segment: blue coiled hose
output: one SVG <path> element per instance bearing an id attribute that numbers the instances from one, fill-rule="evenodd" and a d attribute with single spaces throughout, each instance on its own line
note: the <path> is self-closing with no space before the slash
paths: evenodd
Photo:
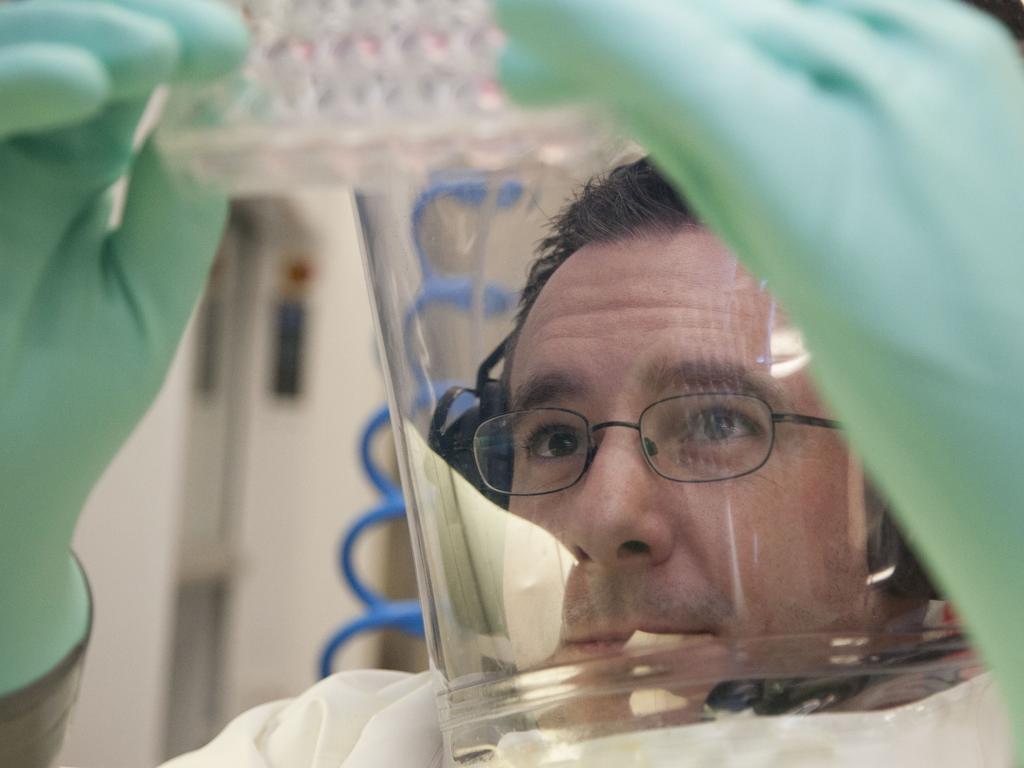
<path id="1" fill-rule="evenodd" d="M 342 625 L 329 639 L 320 655 L 319 676 L 323 678 L 331 675 L 334 658 L 345 643 L 358 634 L 385 629 L 396 629 L 417 638 L 425 636 L 422 609 L 418 600 L 388 600 L 367 586 L 356 571 L 353 560 L 356 544 L 366 530 L 402 517 L 406 511 L 401 491 L 374 462 L 370 448 L 375 435 L 390 424 L 389 410 L 384 405 L 375 412 L 363 430 L 360 445 L 361 466 L 380 496 L 378 503 L 354 522 L 342 540 L 339 557 L 344 580 L 366 608 L 363 615 Z M 471 175 L 455 180 L 439 181 L 429 186 L 417 199 L 411 215 L 412 238 L 423 274 L 423 283 L 419 295 L 405 318 L 406 329 L 428 306 L 444 303 L 468 311 L 476 299 L 473 279 L 469 276 L 444 276 L 435 270 L 421 241 L 420 228 L 425 212 L 431 203 L 440 198 L 453 198 L 470 207 L 481 207 L 488 197 L 486 182 L 480 175 Z M 483 289 L 483 311 L 486 317 L 506 313 L 514 307 L 517 295 L 501 286 L 485 285 Z M 522 185 L 514 181 L 505 181 L 499 189 L 495 201 L 497 209 L 505 209 L 517 204 L 523 192 Z M 437 386 L 430 386 L 423 375 L 418 398 L 425 404 L 435 399 Z"/>

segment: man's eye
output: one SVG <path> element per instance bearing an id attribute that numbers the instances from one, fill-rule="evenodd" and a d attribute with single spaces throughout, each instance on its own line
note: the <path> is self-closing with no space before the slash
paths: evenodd
<path id="1" fill-rule="evenodd" d="M 758 426 L 755 422 L 740 412 L 728 409 L 718 408 L 709 408 L 692 415 L 687 426 L 687 439 L 702 441 L 720 441 L 751 436 L 758 434 Z"/>
<path id="2" fill-rule="evenodd" d="M 574 431 L 559 427 L 560 428 L 544 428 L 536 432 L 529 440 L 527 444 L 531 456 L 537 456 L 543 458 L 559 458 L 574 455 L 580 447 L 579 435 Z"/>

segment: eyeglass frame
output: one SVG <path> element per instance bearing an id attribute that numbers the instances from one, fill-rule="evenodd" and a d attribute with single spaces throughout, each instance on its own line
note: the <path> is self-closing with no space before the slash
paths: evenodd
<path id="1" fill-rule="evenodd" d="M 741 392 L 695 392 L 663 398 L 651 403 L 642 410 L 636 423 L 612 420 L 592 425 L 585 415 L 572 409 L 561 407 L 544 407 L 518 410 L 492 416 L 479 424 L 474 431 L 472 445 L 473 456 L 480 479 L 490 490 L 507 496 L 524 497 L 543 496 L 567 490 L 580 482 L 586 474 L 593 462 L 599 446 L 594 438 L 594 432 L 612 427 L 635 429 L 639 433 L 641 452 L 647 465 L 658 476 L 672 482 L 694 484 L 702 484 L 732 480 L 752 474 L 764 467 L 773 453 L 776 434 L 775 424 L 786 423 L 829 429 L 843 430 L 841 423 L 831 419 L 795 413 L 776 412 L 768 402 L 759 396 Z M 717 397 L 741 397 L 762 403 L 770 414 L 771 436 L 764 458 L 755 467 L 733 475 L 710 479 L 682 480 L 668 476 L 657 468 L 644 445 L 644 434 L 640 426 L 646 413 L 665 402 L 692 397 Z M 518 413 L 528 413 L 540 410 L 565 412 L 581 418 L 587 427 L 587 456 L 579 475 L 569 484 L 552 490 L 524 493 L 517 493 L 495 487 L 488 480 L 481 466 L 476 441 L 480 430 L 488 423 Z"/>

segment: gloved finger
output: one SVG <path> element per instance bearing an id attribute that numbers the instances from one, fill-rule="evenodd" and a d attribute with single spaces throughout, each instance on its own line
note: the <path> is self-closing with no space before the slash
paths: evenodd
<path id="1" fill-rule="evenodd" d="M 983 13 L 960 0 L 917 0 L 910 2 L 899 0 L 808 0 L 814 4 L 844 13 L 880 33 L 925 43 L 939 50 L 947 50 L 961 44 L 972 46 L 998 40 L 998 38 L 1010 39 L 1007 30 L 990 15 Z"/>
<path id="2" fill-rule="evenodd" d="M 699 7 L 667 0 L 643 0 L 641 8 L 604 0 L 504 0 L 498 3 L 498 20 L 512 41 L 534 58 L 534 72 L 554 73 L 586 93 L 606 96 L 611 103 L 636 97 L 665 104 L 667 110 L 685 93 L 694 107 L 708 100 L 714 90 L 707 85 L 722 78 L 723 67 L 751 69 L 775 80 L 779 75 L 773 65 L 736 35 L 729 35 Z M 633 94 L 638 87 L 645 93 Z"/>
<path id="3" fill-rule="evenodd" d="M 204 82 L 223 76 L 239 66 L 244 59 L 248 44 L 248 33 L 238 12 L 223 3 L 210 0 L 101 0 L 107 3 L 161 20 L 170 25 L 176 31 L 180 49 L 180 62 L 174 77 L 174 82 Z"/>
<path id="4" fill-rule="evenodd" d="M 743 35 L 712 18 L 696 4 L 664 0 L 644 0 L 642 7 L 605 0 L 513 0 L 499 4 L 500 20 L 513 40 L 527 48 L 547 69 L 581 84 L 581 89 L 620 110 L 627 120 L 645 115 L 650 125 L 662 125 L 666 148 L 677 144 L 720 165 L 714 177 L 728 181 L 771 172 L 763 166 L 783 163 L 788 147 L 778 145 L 778 137 L 792 136 L 790 115 L 777 107 L 781 103 L 800 108 L 801 120 L 813 122 L 820 118 L 816 84 L 801 72 L 794 71 L 749 43 Z M 769 140 L 774 144 L 767 152 L 763 144 Z"/>
<path id="5" fill-rule="evenodd" d="M 618 48 L 628 48 L 633 57 L 651 58 L 645 37 L 651 32 L 670 43 L 675 38 L 678 50 L 657 48 L 661 63 L 672 60 L 689 61 L 702 66 L 697 74 L 716 69 L 720 61 L 728 62 L 734 48 L 743 46 L 765 57 L 763 63 L 796 74 L 855 83 L 879 76 L 883 42 L 863 25 L 841 13 L 791 0 L 644 0 L 628 5 L 600 0 L 594 4 L 578 0 L 498 0 L 499 21 L 516 42 L 534 52 L 549 55 L 558 72 L 571 77 L 567 68 L 574 59 L 582 73 L 599 72 L 602 80 L 610 68 L 599 68 L 601 50 L 594 50 L 593 41 L 605 48 L 612 38 Z M 688 53 L 686 47 L 692 38 L 708 38 L 701 28 L 715 27 L 724 46 L 719 54 Z"/>
<path id="6" fill-rule="evenodd" d="M 0 283 L 0 327 L 8 329 L 7 340 L 24 338 L 16 329 L 54 293 L 41 286 L 56 273 L 68 275 L 72 268 L 87 276 L 77 281 L 78 290 L 85 290 L 100 270 L 97 254 L 110 225 L 111 198 L 103 193 L 129 169 L 131 156 L 131 132 L 144 105 L 137 101 L 105 105 L 100 114 L 72 126 L 11 136 L 0 145 L 0 201 L 0 232 L 19 248 L 0 252 L 4 278 Z M 109 118 L 113 110 L 126 114 L 123 124 Z"/>
<path id="7" fill-rule="evenodd" d="M 892 63 L 884 42 L 863 25 L 839 13 L 790 0 L 648 0 L 628 5 L 607 0 L 498 0 L 499 21 L 516 42 L 544 61 L 548 69 L 574 81 L 603 83 L 621 94 L 660 81 L 710 79 L 721 80 L 720 71 L 742 75 L 755 69 L 819 83 L 830 89 L 845 85 L 866 89 L 892 75 Z M 758 107 L 758 94 L 750 93 L 752 106 Z M 646 77 L 638 83 L 634 76 L 642 70 Z"/>
<path id="8" fill-rule="evenodd" d="M 757 125 L 778 121 L 776 102 L 799 104 L 806 99 L 807 84 L 747 43 L 739 33 L 723 27 L 719 19 L 710 18 L 702 4 L 667 0 L 644 0 L 642 7 L 601 0 L 507 0 L 498 3 L 499 21 L 512 40 L 536 58 L 542 68 L 578 83 L 577 93 L 612 107 L 649 151 L 679 181 L 693 177 L 698 166 L 712 186 L 694 186 L 685 190 L 702 217 L 732 244 L 736 244 L 723 220 L 729 211 L 716 211 L 715 200 L 730 199 L 737 208 L 748 208 L 750 191 L 733 181 L 747 176 L 734 156 L 738 147 L 746 158 L 752 155 L 749 141 L 756 141 Z M 779 135 L 773 125 L 764 125 L 767 135 Z M 707 170 L 714 162 L 720 165 L 717 173 Z"/>
<path id="9" fill-rule="evenodd" d="M 794 0 L 690 0 L 705 11 L 709 18 L 718 20 L 723 28 L 734 32 L 779 65 L 814 79 L 828 88 L 840 86 L 871 87 L 891 76 L 893 66 L 898 63 L 892 56 L 892 49 L 885 38 L 861 22 L 831 8 L 827 0 L 819 4 Z"/>
<path id="10" fill-rule="evenodd" d="M 503 50 L 499 63 L 499 76 L 504 89 L 514 99 L 522 105 L 540 107 L 554 105 L 581 98 L 583 94 L 583 87 L 569 79 L 562 73 L 554 71 L 545 65 L 535 56 L 513 40 Z"/>
<path id="11" fill-rule="evenodd" d="M 101 112 L 82 121 L 48 130 L 11 137 L 3 161 L 5 170 L 10 172 L 7 178 L 0 177 L 0 196 L 7 211 L 16 211 L 22 204 L 29 206 L 39 199 L 47 199 L 53 227 L 49 235 L 58 236 L 65 217 L 76 218 L 83 201 L 101 193 L 129 170 L 132 162 L 132 149 L 138 124 L 148 102 L 146 97 L 104 104 Z M 18 194 L 18 188 L 31 189 L 31 196 Z"/>
<path id="12" fill-rule="evenodd" d="M 120 285 L 153 349 L 166 351 L 169 358 L 206 279 L 226 218 L 227 200 L 215 191 L 201 186 L 166 166 L 151 138 L 142 149 L 133 168 L 121 227 L 107 238 L 102 256 L 106 273 L 118 275 Z"/>
<path id="13" fill-rule="evenodd" d="M 641 142 L 652 154 L 665 175 L 683 194 L 696 202 L 704 203 L 701 207 L 706 224 L 729 239 L 731 228 L 728 201 L 720 199 L 723 195 L 722 185 L 706 173 L 706 164 L 700 162 L 698 151 L 688 152 L 686 135 L 681 131 L 673 131 L 666 136 L 664 120 L 651 116 L 644 110 L 620 109 L 633 136 Z M 527 105 L 543 106 L 566 101 L 587 101 L 594 99 L 593 90 L 585 84 L 571 82 L 564 72 L 556 72 L 540 63 L 537 57 L 513 40 L 508 44 L 501 61 L 501 80 L 507 92 L 515 99 Z M 749 265 L 757 271 L 760 265 Z"/>
<path id="14" fill-rule="evenodd" d="M 42 43 L 29 43 L 0 48 L 0 120 L 0 140 L 12 135 L 77 123 L 96 113 L 108 98 L 111 85 L 106 70 L 90 53 L 77 47 Z"/>
<path id="15" fill-rule="evenodd" d="M 696 150 L 686 151 L 691 143 L 684 134 L 667 133 L 660 118 L 631 111 L 626 117 L 633 136 L 645 147 L 660 170 L 681 196 L 692 204 L 702 223 L 717 234 L 732 247 L 740 247 L 752 241 L 763 244 L 764 228 L 759 226 L 761 218 L 753 213 L 758 209 L 750 207 L 764 204 L 760 201 L 748 202 L 747 197 L 758 193 L 756 183 L 734 176 L 724 179 L 716 172 L 715 159 Z M 745 265 L 755 276 L 769 275 L 774 265 L 765 262 L 763 256 L 773 250 L 768 248 L 743 248 L 742 254 Z"/>
<path id="16" fill-rule="evenodd" d="M 88 53 L 104 65 L 110 81 L 110 98 L 116 100 L 146 95 L 157 85 L 168 80 L 177 68 L 179 47 L 173 29 L 162 21 L 101 3 L 84 3 L 65 0 L 34 0 L 29 2 L 0 6 L 0 48 L 27 43 L 50 43 L 76 47 Z"/>
<path id="17" fill-rule="evenodd" d="M 807 166 L 825 162 L 828 142 L 807 139 L 860 130 L 873 111 L 862 103 L 877 98 L 893 66 L 886 45 L 872 45 L 870 31 L 857 22 L 828 10 L 809 15 L 797 2 L 778 3 L 759 30 L 777 31 L 780 42 L 770 50 L 752 41 L 750 31 L 730 26 L 730 19 L 709 13 L 698 3 L 673 0 L 647 0 L 627 7 L 613 0 L 504 0 L 499 6 L 500 18 L 513 41 L 522 45 L 546 67 L 579 84 L 579 91 L 614 107 L 639 136 L 655 158 L 665 163 L 685 163 L 706 180 L 705 185 L 685 190 L 702 216 L 734 247 L 763 238 L 757 228 L 766 221 L 794 219 L 795 209 L 819 204 L 818 193 L 807 189 Z M 759 0 L 729 0 L 732 11 Z"/>

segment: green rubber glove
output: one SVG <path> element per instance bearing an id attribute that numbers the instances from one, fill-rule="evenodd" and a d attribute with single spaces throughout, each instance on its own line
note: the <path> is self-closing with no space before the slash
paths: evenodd
<path id="1" fill-rule="evenodd" d="M 86 584 L 70 556 L 69 545 L 76 520 L 90 489 L 156 394 L 205 277 L 223 225 L 225 201 L 169 175 L 151 145 L 133 155 L 132 137 L 151 91 L 160 83 L 208 80 L 238 65 L 246 47 L 245 29 L 232 11 L 204 0 L 34 0 L 0 6 L 0 695 L 17 690 L 50 670 L 86 635 L 89 613 Z M 131 182 L 121 225 L 112 230 L 110 185 L 127 173 Z"/>
<path id="2" fill-rule="evenodd" d="M 997 22 L 951 0 L 500 0 L 500 19 L 511 39 L 502 75 L 509 90 L 527 104 L 581 99 L 610 106 L 650 151 L 706 220 L 773 289 L 805 331 L 821 386 L 875 476 L 881 481 L 938 579 L 964 616 L 1007 697 L 1024 759 L 1024 341 L 1024 73 L 1017 48 Z"/>

